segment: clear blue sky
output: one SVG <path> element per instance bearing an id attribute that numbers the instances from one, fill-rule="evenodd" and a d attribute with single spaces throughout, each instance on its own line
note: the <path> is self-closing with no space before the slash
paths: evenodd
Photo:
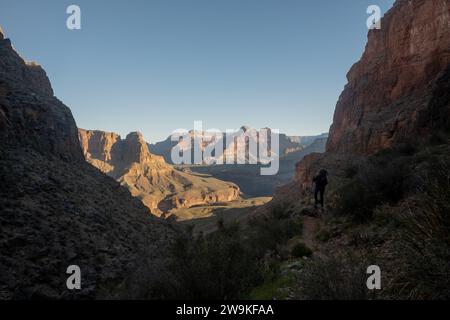
<path id="1" fill-rule="evenodd" d="M 218 129 L 237 128 L 244 124 L 259 128 L 268 126 L 293 135 L 309 135 L 328 131 L 338 97 L 346 82 L 345 76 L 351 65 L 361 57 L 367 38 L 366 11 L 369 4 L 379 5 L 384 12 L 393 5 L 393 0 L 132 0 L 125 1 L 119 0 L 0 0 L 0 24 L 23 58 L 39 62 L 48 73 L 57 97 L 70 107 L 79 127 L 114 131 L 124 135 L 131 131 L 142 131 L 149 142 L 161 140 L 178 128 L 192 128 L 194 120 L 203 120 L 205 127 Z M 71 4 L 80 5 L 82 12 L 82 31 L 69 31 L 66 27 L 66 7 Z"/>

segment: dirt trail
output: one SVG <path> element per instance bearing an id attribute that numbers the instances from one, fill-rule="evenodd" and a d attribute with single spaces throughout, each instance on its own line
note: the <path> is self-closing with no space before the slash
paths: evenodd
<path id="1" fill-rule="evenodd" d="M 306 245 L 311 248 L 314 248 L 316 243 L 315 237 L 320 228 L 320 218 L 318 217 L 304 216 L 303 221 L 303 240 Z"/>

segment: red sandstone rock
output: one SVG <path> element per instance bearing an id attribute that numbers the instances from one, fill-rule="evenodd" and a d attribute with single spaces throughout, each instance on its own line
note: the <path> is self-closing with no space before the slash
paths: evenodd
<path id="1" fill-rule="evenodd" d="M 347 76 L 348 83 L 338 101 L 327 147 L 328 152 L 371 154 L 389 147 L 406 138 L 418 136 L 428 132 L 426 121 L 430 116 L 429 104 L 432 97 L 433 83 L 435 83 L 450 64 L 450 0 L 398 0 L 382 21 L 382 30 L 370 30 L 366 49 L 360 61 L 353 66 Z"/>
<path id="2" fill-rule="evenodd" d="M 325 154 L 313 154 L 306 157 L 296 165 L 296 187 L 304 192 L 310 188 L 313 176 L 322 168 L 328 169 L 333 181 L 345 175 L 344 170 L 352 165 L 359 165 L 365 160 L 363 156 L 372 154 L 406 140 L 423 138 L 433 130 L 448 127 L 450 114 L 450 0 L 398 0 L 382 21 L 382 29 L 370 31 L 366 48 L 361 60 L 352 67 L 347 76 L 349 81 L 341 95 L 337 104 Z"/>
<path id="3" fill-rule="evenodd" d="M 105 173 L 114 178 L 129 189 L 133 196 L 137 197 L 157 216 L 177 208 L 187 208 L 198 205 L 204 205 L 222 202 L 228 202 L 238 199 L 240 195 L 240 190 L 235 184 L 204 176 L 201 176 L 178 170 L 166 163 L 163 157 L 155 155 L 149 152 L 148 146 L 141 133 L 130 133 L 123 141 L 118 134 L 104 132 L 79 129 L 80 143 L 87 161 Z"/>

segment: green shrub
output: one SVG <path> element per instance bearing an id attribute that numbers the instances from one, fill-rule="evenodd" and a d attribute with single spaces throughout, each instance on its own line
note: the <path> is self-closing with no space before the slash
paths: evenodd
<path id="1" fill-rule="evenodd" d="M 385 151 L 373 157 L 367 165 L 359 170 L 356 176 L 338 190 L 337 211 L 342 214 L 347 214 L 352 216 L 356 222 L 365 222 L 372 219 L 373 211 L 377 206 L 386 203 L 390 204 L 395 203 L 402 199 L 409 189 L 409 180 L 411 161 L 410 157 L 391 157 L 394 151 Z"/>
<path id="2" fill-rule="evenodd" d="M 337 206 L 337 211 L 342 214 L 351 215 L 355 221 L 360 222 L 364 222 L 371 219 L 372 215 L 372 210 L 375 205 L 377 201 L 374 197 L 359 180 L 355 179 L 345 185 L 339 190 L 339 194 Z"/>
<path id="3" fill-rule="evenodd" d="M 417 151 L 417 147 L 418 143 L 413 141 L 408 141 L 406 142 L 400 143 L 400 144 L 396 146 L 394 150 L 401 155 L 407 156 L 411 156 L 415 154 Z"/>
<path id="4" fill-rule="evenodd" d="M 286 291 L 284 292 L 280 292 L 280 288 L 284 288 L 292 286 L 295 282 L 295 280 L 292 276 L 288 276 L 284 275 L 285 276 L 279 276 L 275 278 L 263 283 L 262 285 L 257 287 L 249 294 L 248 298 L 251 300 L 262 300 L 283 299 L 287 299 L 288 295 Z"/>
<path id="5" fill-rule="evenodd" d="M 302 234 L 303 226 L 303 220 L 300 218 L 291 218 L 290 215 L 285 214 L 286 210 L 282 210 L 279 208 L 273 211 L 269 217 L 259 217 L 252 220 L 249 222 L 250 227 L 248 231 L 247 237 L 251 247 L 255 250 L 256 255 L 263 256 L 269 251 L 278 252 L 279 247 L 295 236 L 298 236 Z"/>
<path id="6" fill-rule="evenodd" d="M 274 219 L 283 220 L 281 219 L 286 219 L 290 217 L 290 213 L 286 205 L 284 204 L 278 204 L 273 208 L 272 209 L 272 214 L 271 214 Z"/>
<path id="7" fill-rule="evenodd" d="M 262 219 L 256 219 L 251 222 L 251 228 L 249 231 L 249 240 L 258 256 L 263 256 L 268 251 L 277 251 L 279 246 L 295 235 L 296 228 L 289 219 L 280 220 L 276 220 L 268 218 L 264 218 Z"/>
<path id="8" fill-rule="evenodd" d="M 332 235 L 328 229 L 322 228 L 317 233 L 315 237 L 316 239 L 317 240 L 321 242 L 326 242 L 330 240 Z"/>
<path id="9" fill-rule="evenodd" d="M 320 300 L 358 300 L 367 299 L 369 295 L 366 285 L 367 276 L 366 272 L 369 262 L 364 258 L 348 255 L 342 255 L 334 253 L 330 253 L 325 256 L 317 257 L 304 266 L 303 272 L 299 274 L 296 295 L 295 299 Z"/>
<path id="10" fill-rule="evenodd" d="M 378 230 L 375 232 L 370 230 L 364 229 L 366 230 L 356 230 L 350 233 L 350 238 L 349 245 L 357 247 L 369 248 L 369 249 L 384 242 L 383 236 L 384 237 L 385 235 Z"/>
<path id="11" fill-rule="evenodd" d="M 278 207 L 267 217 L 259 217 L 249 222 L 249 227 L 242 231 L 238 224 L 226 225 L 223 220 L 219 221 L 218 231 L 208 235 L 193 236 L 192 232 L 185 233 L 176 240 L 172 247 L 173 260 L 169 269 L 172 275 L 171 279 L 162 284 L 162 293 L 158 295 L 175 299 L 213 299 L 217 300 L 232 299 L 237 299 L 247 296 L 252 289 L 260 284 L 272 281 L 280 277 L 278 264 L 265 261 L 268 252 L 278 253 L 280 246 L 296 235 L 300 235 L 303 227 L 302 220 L 291 218 L 283 207 Z M 298 248 L 297 253 L 307 257 L 312 253 L 306 246 L 301 253 Z"/>
<path id="12" fill-rule="evenodd" d="M 172 278 L 170 282 L 166 283 L 166 297 L 173 299 L 208 299 L 223 300 L 243 298 L 251 289 L 262 281 L 262 276 L 258 258 L 243 237 L 238 225 L 222 226 L 220 230 L 212 234 L 205 236 L 193 237 L 186 234 L 178 238 L 173 245 L 172 250 L 173 260 L 170 267 Z"/>
<path id="13" fill-rule="evenodd" d="M 298 218 L 296 219 L 292 219 L 290 225 L 288 233 L 293 237 L 302 235 L 303 229 L 303 219 Z"/>
<path id="14" fill-rule="evenodd" d="M 448 137 L 445 133 L 441 132 L 435 132 L 430 136 L 429 140 L 429 144 L 433 146 L 445 144 L 449 143 L 448 142 Z"/>
<path id="15" fill-rule="evenodd" d="M 358 168 L 354 166 L 349 166 L 345 168 L 345 172 L 344 174 L 346 178 L 350 179 L 354 177 L 355 177 L 358 172 Z"/>
<path id="16" fill-rule="evenodd" d="M 292 256 L 298 258 L 306 257 L 310 257 L 313 253 L 313 251 L 303 243 L 299 243 L 295 245 L 292 250 L 291 253 Z"/>

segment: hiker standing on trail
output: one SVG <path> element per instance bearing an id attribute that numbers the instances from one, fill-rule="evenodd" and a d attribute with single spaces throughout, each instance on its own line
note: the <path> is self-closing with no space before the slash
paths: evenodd
<path id="1" fill-rule="evenodd" d="M 313 182 L 315 186 L 314 189 L 315 204 L 315 208 L 317 208 L 317 206 L 320 202 L 322 208 L 324 208 L 324 196 L 326 185 L 328 184 L 328 180 L 327 178 L 328 174 L 327 170 L 323 169 L 319 172 L 319 174 L 313 178 Z"/>

